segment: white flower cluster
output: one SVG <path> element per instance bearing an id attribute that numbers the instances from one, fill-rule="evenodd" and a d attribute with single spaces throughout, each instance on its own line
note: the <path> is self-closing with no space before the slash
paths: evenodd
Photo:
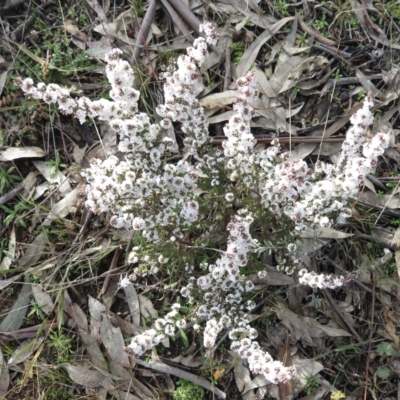
<path id="1" fill-rule="evenodd" d="M 207 44 L 216 45 L 215 29 L 208 22 L 200 27 L 206 38 L 196 38 L 192 47 L 164 72 L 165 103 L 156 108 L 162 119 L 159 124 L 152 124 L 148 115 L 138 112 L 139 93 L 134 87 L 134 74 L 128 63 L 122 59 L 122 51 L 114 50 L 107 55 L 106 73 L 111 85 L 110 100 L 93 101 L 85 97 L 72 98 L 68 90 L 57 85 L 40 83 L 35 87 L 31 78 L 15 82 L 30 96 L 58 106 L 62 112 L 74 115 L 82 122 L 89 118 L 96 118 L 108 122 L 120 139 L 118 147 L 124 155 L 123 159 L 111 156 L 104 160 L 92 160 L 91 167 L 83 173 L 86 178 L 87 207 L 96 213 L 112 212 L 111 223 L 114 227 L 131 229 L 140 232 L 150 245 L 160 246 L 148 256 L 143 248 L 135 247 L 127 259 L 132 263 L 142 262 L 133 276 L 121 278 L 120 287 L 125 287 L 139 274 L 156 273 L 162 264 L 183 265 L 190 281 L 180 292 L 196 307 L 195 322 L 205 317 L 204 344 L 207 348 L 214 346 L 221 331 L 229 328 L 232 348 L 247 360 L 252 371 L 263 375 L 272 382 L 285 381 L 293 375 L 293 370 L 276 361 L 255 342 L 257 331 L 251 327 L 246 313 L 255 307 L 254 301 L 245 299 L 243 295 L 254 290 L 254 284 L 246 278 L 244 268 L 249 262 L 249 253 L 256 253 L 264 232 L 285 231 L 286 249 L 274 251 L 280 269 L 290 273 L 301 268 L 297 253 L 301 247 L 299 234 L 309 227 L 328 226 L 343 222 L 350 216 L 349 201 L 356 193 L 365 176 L 376 166 L 378 158 L 389 144 L 390 134 L 378 133 L 367 143 L 367 128 L 373 122 L 371 98 L 367 98 L 362 108 L 351 119 L 352 123 L 337 164 L 332 165 L 319 160 L 311 169 L 305 161 L 289 159 L 289 153 L 282 153 L 277 139 L 264 151 L 255 151 L 256 141 L 249 128 L 253 112 L 250 102 L 258 97 L 254 73 L 249 73 L 237 80 L 239 96 L 233 107 L 236 112 L 224 129 L 226 137 L 222 151 L 211 148 L 208 124 L 194 90 L 201 78 L 198 69 L 208 55 Z M 156 320 L 153 328 L 135 337 L 126 350 L 140 356 L 187 323 L 178 314 L 179 305 L 174 305 L 172 311 L 163 318 Z M 221 237 L 227 237 L 226 249 L 215 262 L 189 262 L 184 249 L 207 248 L 214 232 L 219 247 Z M 344 284 L 347 278 L 316 273 L 300 270 L 300 283 L 319 288 L 333 288 Z M 185 157 L 175 164 L 167 161 L 167 153 L 177 146 L 169 137 L 176 121 L 184 134 Z M 176 248 L 179 260 L 169 259 L 172 247 Z M 226 225 L 227 233 L 216 232 L 222 224 Z M 262 270 L 258 275 L 265 278 L 266 271 Z M 169 250 L 163 254 L 163 246 Z M 261 223 L 256 218 L 265 218 Z"/>
<path id="2" fill-rule="evenodd" d="M 157 319 L 154 324 L 154 328 L 146 330 L 142 334 L 136 335 L 125 349 L 126 352 L 134 356 L 138 356 L 142 355 L 153 347 L 157 345 L 169 336 L 174 336 L 177 328 L 183 329 L 186 325 L 186 321 L 180 317 L 179 310 L 181 306 L 178 302 L 172 305 L 172 311 L 166 314 L 164 318 Z"/>
<path id="3" fill-rule="evenodd" d="M 279 361 L 274 361 L 270 355 L 270 354 L 262 350 L 257 342 L 252 341 L 250 337 L 232 341 L 231 349 L 237 352 L 240 357 L 247 360 L 251 371 L 256 374 L 263 374 L 267 380 L 273 383 L 285 382 L 293 378 L 295 374 L 295 367 L 286 367 Z"/>
<path id="4" fill-rule="evenodd" d="M 181 123 L 181 129 L 186 135 L 184 143 L 189 154 L 197 155 L 199 149 L 205 144 L 210 142 L 210 138 L 208 130 L 208 123 L 204 115 L 204 111 L 193 92 L 192 87 L 201 78 L 197 67 L 203 63 L 208 54 L 207 47 L 207 43 L 212 44 L 216 44 L 216 35 L 215 30 L 211 23 L 203 23 L 199 29 L 207 35 L 206 39 L 201 37 L 194 40 L 193 47 L 187 48 L 187 55 L 182 55 L 177 58 L 177 68 L 171 66 L 170 70 L 164 73 L 163 77 L 165 78 L 164 89 L 165 105 L 157 105 L 157 113 L 161 116 Z"/>
<path id="5" fill-rule="evenodd" d="M 310 272 L 305 269 L 299 270 L 299 284 L 307 285 L 313 288 L 326 289 L 326 288 L 333 289 L 342 286 L 349 281 L 349 277 L 339 276 L 324 274 L 318 274 L 313 271 Z"/>

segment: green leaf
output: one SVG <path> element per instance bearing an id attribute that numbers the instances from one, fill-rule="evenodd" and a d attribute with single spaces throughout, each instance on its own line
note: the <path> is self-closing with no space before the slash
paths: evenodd
<path id="1" fill-rule="evenodd" d="M 179 332 L 182 339 L 184 345 L 186 349 L 189 348 L 189 341 L 185 332 L 180 328 L 179 327 Z"/>
<path id="2" fill-rule="evenodd" d="M 390 375 L 390 369 L 387 367 L 381 368 L 383 367 L 379 367 L 376 372 L 377 376 L 382 379 L 387 379 Z"/>
<path id="3" fill-rule="evenodd" d="M 379 344 L 376 349 L 379 356 L 383 356 L 385 354 L 390 357 L 393 353 L 393 348 L 391 344 L 387 342 L 383 342 Z"/>

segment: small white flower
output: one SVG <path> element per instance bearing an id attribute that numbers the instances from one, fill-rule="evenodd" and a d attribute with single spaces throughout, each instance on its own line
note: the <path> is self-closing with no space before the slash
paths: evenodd
<path id="1" fill-rule="evenodd" d="M 225 200 L 228 202 L 232 202 L 235 198 L 233 193 L 230 192 L 225 195 Z"/>
<path id="2" fill-rule="evenodd" d="M 118 284 L 118 290 L 122 288 L 124 289 L 125 288 L 132 284 L 131 283 L 130 278 L 129 280 L 127 273 L 124 278 L 121 274 Z"/>

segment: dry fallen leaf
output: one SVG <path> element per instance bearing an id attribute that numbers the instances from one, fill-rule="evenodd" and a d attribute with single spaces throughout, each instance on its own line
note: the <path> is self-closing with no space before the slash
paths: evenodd
<path id="1" fill-rule="evenodd" d="M 308 317 L 302 317 L 297 315 L 287 308 L 282 307 L 280 310 L 276 310 L 278 318 L 281 319 L 283 325 L 288 329 L 296 340 L 301 340 L 308 344 L 313 345 L 314 343 L 313 338 L 318 338 L 328 336 L 333 337 L 352 336 L 349 332 L 339 328 L 335 328 L 318 323 L 315 319 Z"/>
<path id="2" fill-rule="evenodd" d="M 71 380 L 80 385 L 91 388 L 102 387 L 108 390 L 114 390 L 115 388 L 110 378 L 98 371 L 93 371 L 86 367 L 76 365 L 72 365 L 68 363 L 64 363 L 59 365 L 66 369 Z"/>
<path id="3" fill-rule="evenodd" d="M 15 228 L 14 225 L 11 233 L 9 237 L 8 254 L 4 256 L 2 260 L 1 259 L 0 268 L 1 270 L 5 270 L 10 268 L 12 261 L 12 260 L 15 256 L 15 251 L 16 237 Z"/>
<path id="4" fill-rule="evenodd" d="M 140 311 L 142 315 L 146 318 L 150 317 L 150 316 L 154 318 L 158 318 L 158 313 L 156 309 L 154 307 L 152 302 L 146 297 L 142 295 L 138 295 L 140 306 Z"/>
<path id="5" fill-rule="evenodd" d="M 3 354 L 2 349 L 0 344 L 0 398 L 5 398 L 6 394 L 7 394 L 10 381 L 10 377 L 8 369 L 6 366 L 6 363 Z"/>
<path id="6" fill-rule="evenodd" d="M 2 65 L 2 68 L 0 68 L 0 97 L 7 79 L 8 71 L 11 64 L 5 62 L 4 58 L 0 56 L 0 65 Z"/>
<path id="7" fill-rule="evenodd" d="M 87 4 L 95 11 L 101 21 L 106 21 L 106 15 L 105 11 L 99 4 L 97 0 L 86 0 Z"/>
<path id="8" fill-rule="evenodd" d="M 66 31 L 80 40 L 84 42 L 87 42 L 88 40 L 87 35 L 79 30 L 79 29 L 76 23 L 72 20 L 66 20 L 64 23 L 64 28 Z"/>
<path id="9" fill-rule="evenodd" d="M 326 82 L 331 74 L 331 69 L 329 60 L 321 56 L 315 56 L 306 59 L 292 70 L 288 76 L 286 81 L 280 91 L 282 93 L 296 86 L 300 88 L 300 89 L 309 90 L 321 85 Z"/>
<path id="10" fill-rule="evenodd" d="M 140 309 L 138 296 L 136 291 L 133 285 L 128 285 L 128 286 L 124 288 L 124 290 L 126 297 L 126 301 L 128 305 L 131 314 L 132 322 L 135 325 L 139 326 L 140 324 Z"/>
<path id="11" fill-rule="evenodd" d="M 24 361 L 32 355 L 39 347 L 44 340 L 45 336 L 33 339 L 29 339 L 22 342 L 13 353 L 7 363 L 8 366 L 15 365 L 19 364 Z"/>
<path id="12" fill-rule="evenodd" d="M 37 304 L 46 315 L 48 315 L 52 312 L 54 308 L 54 304 L 49 294 L 44 291 L 42 285 L 40 284 L 32 284 L 32 290 L 33 296 Z"/>
<path id="13" fill-rule="evenodd" d="M 25 158 L 40 158 L 45 156 L 46 154 L 41 148 L 32 146 L 33 147 L 11 147 L 7 149 L 0 154 L 0 161 L 11 161 L 16 159 Z"/>

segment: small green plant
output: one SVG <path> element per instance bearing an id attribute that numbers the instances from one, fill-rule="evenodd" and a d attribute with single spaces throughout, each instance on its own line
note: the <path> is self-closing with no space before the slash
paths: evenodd
<path id="1" fill-rule="evenodd" d="M 205 397 L 205 393 L 204 389 L 199 386 L 195 385 L 188 381 L 184 380 L 178 380 L 176 389 L 173 395 L 173 400 L 203 400 Z"/>
<path id="2" fill-rule="evenodd" d="M 288 14 L 289 7 L 287 1 L 285 0 L 277 0 L 275 3 L 276 8 L 282 15 L 283 16 L 287 16 Z"/>
<path id="3" fill-rule="evenodd" d="M 4 220 L 4 224 L 7 228 L 11 223 L 16 223 L 21 226 L 26 228 L 27 226 L 26 222 L 24 218 L 25 212 L 32 210 L 32 205 L 25 200 L 21 199 L 21 201 L 16 204 L 13 208 L 8 207 L 4 205 L 0 204 L 0 210 L 3 210 L 7 215 Z"/>
<path id="4" fill-rule="evenodd" d="M 386 380 L 390 375 L 390 371 L 389 367 L 379 367 L 376 372 L 377 376 L 382 379 Z"/>
<path id="5" fill-rule="evenodd" d="M 323 13 L 320 19 L 315 20 L 314 25 L 316 29 L 321 30 L 322 30 L 328 27 L 329 26 L 329 22 L 326 19 L 326 13 Z"/>
<path id="6" fill-rule="evenodd" d="M 45 315 L 42 310 L 42 305 L 37 304 L 34 300 L 32 300 L 30 301 L 31 305 L 31 309 L 29 313 L 28 312 L 28 317 L 35 316 L 41 319 L 42 321 L 46 319 Z"/>
<path id="7" fill-rule="evenodd" d="M 52 167 L 50 171 L 50 177 L 54 177 L 56 175 L 60 168 L 66 168 L 69 166 L 67 165 L 62 163 L 61 160 L 60 154 L 58 150 L 56 150 L 55 153 L 55 160 L 50 160 L 46 162 L 47 165 L 51 165 Z"/>
<path id="8" fill-rule="evenodd" d="M 232 60 L 235 65 L 237 65 L 240 61 L 244 53 L 245 49 L 245 43 L 243 42 L 233 42 L 231 48 Z"/>
<path id="9" fill-rule="evenodd" d="M 357 96 L 357 100 L 362 102 L 363 98 L 364 100 L 367 94 L 365 90 L 363 89 L 361 90 L 360 91 Z"/>
<path id="10" fill-rule="evenodd" d="M 315 377 L 306 377 L 306 381 L 307 385 L 305 389 L 307 396 L 310 396 L 315 390 L 315 389 L 319 387 L 319 383 L 313 378 Z"/>
<path id="11" fill-rule="evenodd" d="M 307 32 L 306 32 L 301 35 L 297 35 L 297 40 L 298 44 L 300 47 L 304 46 L 308 44 L 308 36 Z"/>
<path id="12" fill-rule="evenodd" d="M 344 76 L 340 73 L 342 72 L 338 69 L 336 69 L 332 75 L 333 78 L 336 79 L 342 78 Z"/>
<path id="13" fill-rule="evenodd" d="M 49 334 L 49 343 L 48 341 L 50 347 L 54 348 L 57 353 L 59 362 L 64 362 L 68 361 L 70 355 L 73 351 L 74 347 L 74 338 L 65 334 L 61 331 L 56 331 Z"/>
<path id="14" fill-rule="evenodd" d="M 13 183 L 17 181 L 21 181 L 21 177 L 20 176 L 13 173 L 15 169 L 15 167 L 13 166 L 7 169 L 0 166 L 0 195 L 3 195 L 6 191 L 12 187 Z"/>
<path id="15" fill-rule="evenodd" d="M 145 13 L 144 3 L 140 0 L 131 0 L 131 3 L 133 11 L 137 17 L 143 17 Z"/>
<path id="16" fill-rule="evenodd" d="M 381 356 L 385 355 L 390 356 L 393 354 L 393 348 L 391 344 L 387 342 L 381 342 L 377 347 L 376 352 L 377 350 L 378 355 Z"/>

